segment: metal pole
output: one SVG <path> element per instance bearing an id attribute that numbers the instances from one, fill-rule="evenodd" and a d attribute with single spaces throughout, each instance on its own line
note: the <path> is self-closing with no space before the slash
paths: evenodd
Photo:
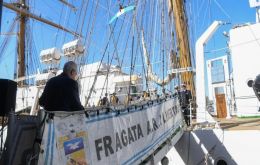
<path id="1" fill-rule="evenodd" d="M 3 0 L 0 0 L 0 34 L 1 32 L 1 24 L 2 14 L 2 10 Z"/>
<path id="2" fill-rule="evenodd" d="M 260 7 L 256 7 L 256 23 L 259 23 L 260 21 Z"/>
<path id="3" fill-rule="evenodd" d="M 4 116 L 2 116 L 1 121 L 2 119 L 1 125 L 2 123 L 1 128 L 1 132 L 0 130 L 1 136 L 0 135 L 1 138 L 1 143 L 0 141 L 1 145 L 0 151 L 2 152 L 3 150 L 3 140 L 4 126 Z"/>
<path id="4" fill-rule="evenodd" d="M 190 116 L 189 114 L 190 120 L 190 127 L 192 127 L 192 109 L 191 111 L 192 107 L 192 102 L 191 100 L 189 104 L 190 108 L 189 106 L 190 112 Z"/>

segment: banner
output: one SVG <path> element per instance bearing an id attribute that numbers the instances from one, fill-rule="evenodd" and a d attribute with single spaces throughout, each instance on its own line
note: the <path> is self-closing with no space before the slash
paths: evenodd
<path id="1" fill-rule="evenodd" d="M 146 158 L 168 138 L 173 134 L 179 133 L 182 126 L 182 115 L 179 107 L 175 99 L 171 99 L 162 103 L 155 103 L 138 108 L 134 110 L 126 111 L 120 114 L 112 112 L 108 114 L 104 114 L 87 118 L 83 115 L 76 115 L 65 117 L 55 117 L 46 127 L 44 133 L 44 137 L 41 148 L 44 152 L 40 153 L 39 164 L 64 164 L 68 165 L 73 164 L 98 164 L 102 165 L 107 164 L 138 164 Z"/>

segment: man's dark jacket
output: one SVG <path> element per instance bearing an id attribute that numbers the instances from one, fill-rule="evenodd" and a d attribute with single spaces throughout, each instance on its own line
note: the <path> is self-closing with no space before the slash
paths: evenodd
<path id="1" fill-rule="evenodd" d="M 66 74 L 63 73 L 59 75 L 50 79 L 47 83 L 41 97 L 40 97 L 39 101 L 39 105 L 43 107 L 44 107 L 45 110 L 52 111 L 74 111 L 83 110 L 84 108 L 80 103 L 78 87 L 78 83 L 74 80 L 68 77 Z"/>
<path id="2" fill-rule="evenodd" d="M 190 101 L 191 98 L 192 100 L 192 96 L 190 90 L 184 90 L 179 93 L 180 97 L 179 95 L 180 99 L 179 97 L 180 101 L 180 105 L 182 108 L 186 108 L 189 107 Z"/>

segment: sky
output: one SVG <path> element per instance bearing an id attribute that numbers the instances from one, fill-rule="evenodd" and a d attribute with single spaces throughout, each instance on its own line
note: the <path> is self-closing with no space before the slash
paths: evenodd
<path id="1" fill-rule="evenodd" d="M 213 36 L 208 42 L 205 46 L 205 55 L 206 59 L 214 58 L 220 56 L 224 54 L 226 50 L 222 51 L 215 51 L 226 47 L 227 38 L 223 34 L 224 31 L 228 33 L 230 29 L 234 26 L 238 24 L 242 24 L 250 22 L 251 23 L 255 23 L 255 9 L 249 7 L 249 0 L 201 0 L 203 1 L 197 0 L 190 0 L 193 2 L 192 6 L 197 14 L 190 14 L 194 18 L 195 24 L 192 30 L 194 31 L 192 37 L 194 37 L 194 41 L 196 41 L 210 25 L 215 20 L 230 23 L 226 25 L 219 27 Z M 215 53 L 208 53 L 213 52 Z"/>
<path id="2" fill-rule="evenodd" d="M 205 46 L 205 60 L 225 55 L 227 50 L 227 38 L 222 34 L 224 31 L 229 32 L 230 28 L 237 24 L 241 24 L 249 22 L 254 23 L 255 21 L 255 9 L 249 7 L 249 3 L 248 0 L 186 0 L 186 11 L 189 21 L 189 26 L 193 59 L 195 57 L 195 53 L 194 49 L 196 41 L 200 36 L 210 25 L 214 20 L 218 20 L 231 23 L 231 24 L 220 27 L 210 41 Z M 84 39 L 85 44 L 88 46 L 87 63 L 94 62 L 100 60 L 106 46 L 106 41 L 109 37 L 108 33 L 114 27 L 110 27 L 107 23 L 112 16 L 118 11 L 119 2 L 125 5 L 133 4 L 133 0 L 100 0 L 99 12 L 95 13 L 95 0 L 89 0 L 90 6 L 85 19 L 84 24 L 77 23 L 79 19 L 79 11 L 75 12 L 66 7 L 60 3 L 53 3 L 53 0 L 35 1 L 30 0 L 31 12 L 42 17 L 50 20 L 59 24 L 65 25 L 68 29 L 72 29 L 74 31 L 86 31 L 82 34 L 86 34 L 91 31 L 95 37 Z M 37 55 L 34 59 L 30 59 L 31 61 L 30 65 L 35 65 L 33 66 L 43 68 L 47 66 L 39 66 L 39 55 L 41 50 L 53 47 L 57 47 L 61 48 L 63 44 L 74 39 L 74 36 L 60 31 L 49 26 L 46 26 L 32 19 L 29 26 L 34 28 L 33 32 L 29 36 L 33 38 L 32 47 L 33 50 L 27 50 L 33 52 Z M 13 79 L 13 74 L 15 69 L 16 55 L 16 36 L 12 35 L 7 46 L 0 55 L 0 78 Z M 2 19 L 1 25 L 2 25 L 1 33 L 7 32 L 14 19 L 15 13 L 9 9 L 3 8 Z M 122 41 L 127 37 L 127 31 L 129 31 L 130 21 L 123 21 L 123 19 L 118 19 L 114 30 L 116 39 L 119 35 L 120 31 L 120 26 L 124 26 L 125 31 L 122 31 L 123 36 Z M 78 8 L 82 5 L 79 0 L 67 0 Z M 6 36 L 1 34 L 0 43 L 1 45 Z M 117 50 L 121 52 L 125 51 L 129 54 L 133 53 L 130 49 L 128 50 Z M 119 48 L 124 46 L 119 37 Z M 113 48 L 108 46 L 108 52 L 113 52 Z M 128 14 L 124 16 L 130 20 L 131 14 Z M 95 26 L 93 29 L 91 22 L 95 22 Z M 4 2 L 10 2 L 9 0 L 5 0 Z M 110 6 L 110 8 L 104 7 L 106 6 Z M 149 17 L 148 13 L 145 17 Z M 130 57 L 126 60 L 130 61 Z"/>

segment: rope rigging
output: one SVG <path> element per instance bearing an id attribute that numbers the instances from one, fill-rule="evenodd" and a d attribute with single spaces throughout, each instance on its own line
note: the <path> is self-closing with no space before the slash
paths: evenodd
<path id="1" fill-rule="evenodd" d="M 150 84 L 155 85 L 150 82 L 149 74 L 151 73 L 149 67 L 137 68 L 138 64 L 145 64 L 143 55 L 145 51 L 151 60 L 150 64 L 154 65 L 155 72 L 158 74 L 157 78 L 162 77 L 167 83 L 167 68 L 169 67 L 168 56 L 173 48 L 174 38 L 172 34 L 174 31 L 168 20 L 167 22 L 168 17 L 165 4 L 164 4 L 155 0 L 149 1 L 136 1 L 133 3 L 129 0 L 127 2 L 118 0 L 118 4 L 114 5 L 114 3 L 106 1 L 108 8 L 109 9 L 102 7 L 102 2 L 86 0 L 84 4 L 83 2 L 76 13 L 80 13 L 75 21 L 76 32 L 83 36 L 85 51 L 83 56 L 79 56 L 74 59 L 79 65 L 87 64 L 89 55 L 94 55 L 94 53 L 101 58 L 93 83 L 89 80 L 90 86 L 87 98 L 87 104 L 93 90 L 94 90 L 101 64 L 108 56 L 108 68 L 105 83 L 108 84 L 108 78 L 111 67 L 114 62 L 118 64 L 120 68 L 120 72 L 125 75 L 123 66 L 130 64 L 129 75 L 130 73 L 130 81 L 128 94 L 130 94 L 131 82 L 132 75 L 139 72 L 143 74 L 142 77 L 144 78 L 143 85 L 148 90 L 152 89 Z M 121 11 L 129 6 L 135 6 L 135 10 L 133 10 L 131 14 L 125 14 L 111 24 L 101 22 L 100 25 L 106 24 L 109 30 L 108 35 L 98 36 L 95 42 L 93 38 L 97 36 L 96 32 L 98 21 L 103 13 L 106 12 L 108 18 L 111 18 L 112 12 L 117 10 Z M 67 26 L 70 19 L 71 10 L 66 10 L 64 5 L 60 7 L 61 15 L 59 15 L 59 25 L 62 21 L 65 26 Z M 27 63 L 32 63 L 27 70 L 28 75 L 39 67 L 36 58 L 28 54 L 27 57 L 28 58 Z M 66 33 L 61 37 L 64 41 L 60 41 L 58 34 L 55 37 L 55 45 L 58 45 L 66 40 Z M 142 48 L 142 33 L 141 29 L 143 29 L 143 36 L 145 33 L 148 48 Z M 35 53 L 33 46 L 34 41 L 31 39 L 26 42 L 31 45 L 30 54 Z M 80 78 L 83 74 L 83 69 L 80 69 L 79 74 Z M 82 89 L 86 88 L 87 83 L 82 83 Z M 106 38 L 105 41 L 98 41 L 100 37 Z M 101 48 L 102 42 L 104 42 L 104 47 Z M 113 11 L 109 6 L 114 6 Z M 100 9 L 106 9 L 100 13 Z M 62 30 L 56 30 L 59 34 Z M 165 84 L 162 83 L 163 89 Z M 100 50 L 102 53 L 98 54 Z M 153 61 L 160 61 L 157 63 Z M 169 77 L 172 79 L 173 75 Z M 109 86 L 104 84 L 103 86 Z"/>
<path id="2" fill-rule="evenodd" d="M 119 59 L 118 57 L 117 54 L 117 45 L 119 41 L 121 34 L 122 31 L 124 26 L 124 20 L 126 19 L 123 19 L 123 23 L 121 24 L 118 36 L 116 42 L 114 36 L 115 34 L 110 32 L 109 35 L 111 36 L 113 44 L 114 44 L 114 48 L 111 59 L 110 60 L 108 63 L 108 68 L 104 84 L 103 85 L 102 91 L 101 92 L 101 96 L 98 97 L 101 97 L 102 95 L 104 90 L 106 90 L 106 94 L 107 92 L 107 88 L 103 88 L 106 86 L 104 85 L 108 83 L 108 78 L 114 57 Z M 121 66 L 119 62 L 119 68 L 123 67 L 122 66 L 122 65 L 124 58 L 122 58 L 122 61 Z M 113 30 L 115 27 L 115 25 L 111 31 L 111 26 L 109 24 L 110 30 L 110 31 L 114 32 L 113 31 Z M 101 60 L 100 63 L 101 64 L 103 60 Z M 110 40 L 107 42 L 110 43 Z M 125 52 L 122 54 L 125 55 Z M 128 34 L 130 34 L 130 30 Z M 128 39 L 126 42 L 128 43 Z M 130 28 L 131 30 L 132 25 Z M 88 102 L 85 103 L 88 104 Z M 116 55 L 117 57 L 115 57 Z M 94 82 L 93 84 L 95 84 Z M 99 71 L 99 68 L 98 69 Z M 108 88 L 108 85 L 107 86 Z"/>
<path id="3" fill-rule="evenodd" d="M 11 38 L 9 37 L 11 36 L 6 35 L 3 40 L 0 46 L 0 57 L 0 61 L 2 61 L 1 59 L 2 59 L 5 53 L 5 52 L 7 49 L 8 44 Z M 11 24 L 7 33 L 8 34 L 9 34 L 13 33 L 16 25 L 17 19 L 16 17 Z"/>

